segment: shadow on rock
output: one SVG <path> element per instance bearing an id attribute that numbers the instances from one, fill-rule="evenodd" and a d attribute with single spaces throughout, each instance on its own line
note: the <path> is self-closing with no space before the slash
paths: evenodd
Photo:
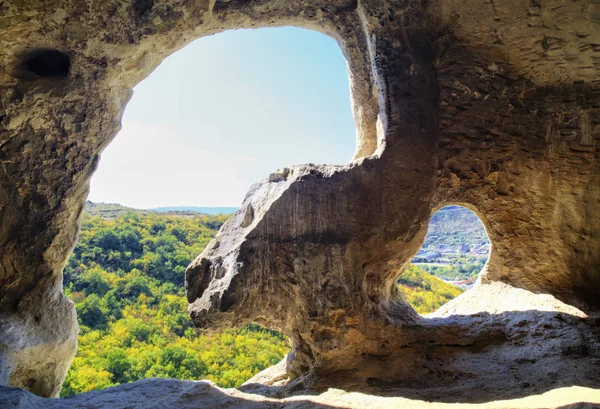
<path id="1" fill-rule="evenodd" d="M 600 385 L 600 327 L 597 319 L 555 311 L 525 310 L 496 313 L 481 312 L 470 315 L 426 316 L 419 325 L 394 327 L 389 330 L 398 332 L 397 342 L 390 342 L 374 356 L 364 352 L 359 363 L 348 370 L 325 373 L 316 371 L 316 376 L 295 380 L 288 383 L 277 382 L 270 386 L 267 377 L 252 379 L 239 389 L 245 392 L 275 398 L 321 393 L 329 388 L 333 388 L 383 397 L 396 397 L 446 403 L 482 403 L 538 395 L 557 388 L 575 386 L 599 389 Z M 272 373 L 273 379 L 281 379 L 281 373 Z"/>
<path id="2" fill-rule="evenodd" d="M 453 315 L 442 317 L 424 318 L 422 325 L 401 329 L 413 334 L 403 338 L 411 341 L 390 346 L 391 352 L 384 360 L 379 357 L 366 357 L 357 370 L 368 374 L 365 384 L 358 388 L 350 388 L 382 396 L 401 396 L 412 399 L 452 403 L 478 403 L 519 398 L 542 393 L 561 387 L 576 386 L 600 388 L 600 329 L 597 319 L 553 311 L 526 310 L 522 311 L 505 311 L 498 314 L 482 312 L 471 315 Z"/>
<path id="3" fill-rule="evenodd" d="M 246 409 L 273 409 L 283 407 L 283 402 L 258 395 L 248 395 L 233 389 L 221 389 L 212 383 L 205 381 L 185 381 L 170 379 L 162 379 L 152 378 L 113 387 L 104 390 L 85 393 L 66 398 L 56 399 L 42 398 L 22 389 L 5 387 L 0 386 L 0 408 L 5 409 L 134 409 L 164 408 L 191 409 L 233 408 Z M 304 400 L 298 400 L 284 403 L 286 408 L 332 409 L 336 407 Z"/>

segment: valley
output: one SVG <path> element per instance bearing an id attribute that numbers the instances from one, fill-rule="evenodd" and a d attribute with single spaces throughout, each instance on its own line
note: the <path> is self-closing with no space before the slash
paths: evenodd
<path id="1" fill-rule="evenodd" d="M 187 379 L 209 379 L 224 387 L 236 387 L 260 371 L 280 361 L 290 348 L 283 334 L 254 325 L 212 333 L 204 333 L 193 327 L 187 312 L 187 301 L 184 294 L 184 273 L 187 266 L 206 246 L 229 216 L 225 214 L 207 215 L 185 208 L 164 209 L 160 211 L 134 209 L 119 205 L 87 202 L 81 224 L 80 239 L 64 271 L 65 294 L 75 303 L 80 329 L 79 348 L 63 386 L 62 395 L 67 396 L 151 377 Z M 421 314 L 432 312 L 466 290 L 445 281 L 474 279 L 485 262 L 489 245 L 482 224 L 469 210 L 458 207 L 446 207 L 433 215 L 424 246 L 411 266 L 398 278 L 398 286 L 406 300 Z"/>

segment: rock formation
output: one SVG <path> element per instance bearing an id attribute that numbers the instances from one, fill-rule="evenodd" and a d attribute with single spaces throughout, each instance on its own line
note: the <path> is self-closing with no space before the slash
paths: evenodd
<path id="1" fill-rule="evenodd" d="M 600 137 L 600 75 L 598 55 L 591 43 L 600 33 L 597 6 L 582 2 L 575 8 L 516 2 L 492 3 L 489 8 L 440 2 L 421 9 L 414 3 L 381 10 L 372 3 L 360 3 L 357 12 L 362 21 L 372 59 L 373 76 L 379 95 L 381 131 L 377 153 L 343 167 L 297 166 L 277 172 L 250 190 L 239 212 L 225 225 L 215 240 L 187 270 L 187 292 L 192 320 L 202 327 L 219 327 L 255 322 L 284 331 L 293 343 L 288 369 L 293 376 L 310 373 L 316 382 L 329 385 L 347 376 L 356 384 L 385 375 L 387 382 L 423 382 L 448 369 L 449 361 L 439 356 L 426 366 L 421 359 L 438 355 L 432 351 L 411 357 L 408 346 L 416 342 L 440 345 L 436 338 L 448 328 L 436 328 L 434 338 L 420 337 L 427 327 L 397 295 L 394 281 L 422 243 L 431 211 L 448 204 L 464 204 L 476 212 L 485 223 L 493 248 L 483 283 L 503 282 L 532 291 L 548 293 L 589 310 L 599 307 L 600 201 L 596 139 Z M 254 215 L 248 224 L 247 213 Z"/>
<path id="2" fill-rule="evenodd" d="M 56 396 L 76 347 L 77 326 L 73 306 L 62 294 L 61 271 L 77 239 L 77 224 L 100 153 L 119 130 L 121 115 L 134 87 L 167 56 L 196 38 L 230 29 L 290 25 L 317 30 L 336 39 L 347 59 L 357 136 L 356 159 L 346 166 L 296 166 L 278 171 L 251 189 L 242 207 L 186 273 L 190 312 L 195 324 L 211 328 L 255 322 L 284 331 L 292 344 L 285 375 L 313 385 L 401 385 L 427 391 L 432 381 L 456 386 L 456 382 L 478 378 L 493 382 L 508 376 L 514 386 L 525 374 L 518 368 L 551 369 L 558 375 L 533 376 L 533 389 L 559 387 L 562 373 L 570 385 L 598 386 L 597 322 L 592 318 L 600 305 L 600 170 L 598 165 L 600 130 L 600 4 L 593 0 L 495 0 L 491 1 L 309 0 L 144 0 L 88 2 L 60 0 L 53 2 L 0 1 L 0 379 L 0 384 L 23 387 L 41 396 Z M 452 306 L 458 317 L 421 318 L 400 298 L 393 282 L 421 245 L 431 213 L 446 204 L 461 204 L 473 209 L 486 225 L 493 249 L 476 299 L 480 309 Z M 578 307 L 580 311 L 535 313 L 520 321 L 513 312 L 494 312 L 484 304 L 504 284 L 530 292 L 543 293 Z M 518 338 L 545 351 L 532 363 L 514 355 Z M 481 372 L 496 359 L 501 355 L 501 368 L 487 377 Z M 554 334 L 547 344 L 537 342 L 548 333 Z M 579 371 L 566 370 L 570 363 L 579 365 Z"/>

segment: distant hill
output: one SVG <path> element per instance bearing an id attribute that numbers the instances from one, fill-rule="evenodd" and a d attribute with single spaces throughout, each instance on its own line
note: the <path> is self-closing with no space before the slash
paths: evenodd
<path id="1" fill-rule="evenodd" d="M 85 208 L 85 212 L 86 212 L 93 216 L 99 216 L 107 219 L 111 219 L 123 216 L 130 211 L 134 211 L 139 213 L 145 215 L 149 214 L 150 212 L 143 210 L 136 209 L 128 207 L 113 203 L 95 203 L 90 201 L 86 201 Z"/>
<path id="2" fill-rule="evenodd" d="M 158 212 L 193 212 L 211 215 L 224 214 L 231 214 L 235 213 L 238 209 L 238 207 L 208 207 L 186 206 L 174 206 L 170 207 L 160 207 L 149 209 Z"/>
<path id="3" fill-rule="evenodd" d="M 473 212 L 466 208 L 461 206 L 445 206 L 432 215 L 424 244 L 419 254 L 428 252 L 449 253 L 471 253 L 481 255 L 486 255 L 489 253 L 490 245 L 485 229 L 481 221 Z"/>
<path id="4" fill-rule="evenodd" d="M 86 201 L 85 208 L 86 212 L 94 216 L 99 216 L 108 219 L 113 219 L 123 216 L 132 210 L 138 214 L 146 216 L 152 213 L 158 213 L 175 216 L 196 216 L 199 214 L 209 215 L 232 214 L 238 209 L 233 207 L 200 207 L 186 206 L 162 207 L 151 209 L 137 209 L 114 203 L 95 203 L 90 201 Z"/>

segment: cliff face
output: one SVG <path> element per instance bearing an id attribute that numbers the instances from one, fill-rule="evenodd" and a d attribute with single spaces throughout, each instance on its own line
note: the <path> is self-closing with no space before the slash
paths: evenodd
<path id="1" fill-rule="evenodd" d="M 600 308 L 600 176 L 597 141 L 600 137 L 600 5 L 590 0 L 502 1 L 491 2 L 440 0 L 428 1 L 259 1 L 147 0 L 90 2 L 61 0 L 54 2 L 4 2 L 0 4 L 0 284 L 0 383 L 22 387 L 42 396 L 56 396 L 75 350 L 77 326 L 73 307 L 61 292 L 61 271 L 77 239 L 77 224 L 99 155 L 114 136 L 132 88 L 170 54 L 196 38 L 233 28 L 291 25 L 318 30 L 336 39 L 347 58 L 357 135 L 356 159 L 346 166 L 300 166 L 279 170 L 251 189 L 241 209 L 186 272 L 191 317 L 198 325 L 214 327 L 255 322 L 285 331 L 293 344 L 286 371 L 292 378 L 310 374 L 313 384 L 332 385 L 335 379 L 346 379 L 348 384 L 365 385 L 371 382 L 419 382 L 438 372 L 442 381 L 452 378 L 449 347 L 467 344 L 473 347 L 460 349 L 460 362 L 474 362 L 490 342 L 509 342 L 501 336 L 488 336 L 482 345 L 465 340 L 480 318 L 461 318 L 460 330 L 448 328 L 447 321 L 424 321 L 396 294 L 394 279 L 421 246 L 431 212 L 445 204 L 462 204 L 474 210 L 486 226 L 493 249 L 480 292 L 502 283 L 533 292 L 548 293 L 589 313 Z M 597 359 L 599 349 L 591 344 L 597 323 L 583 317 L 582 346 L 569 354 Z M 456 379 L 479 376 L 479 368 L 455 368 Z M 568 379 L 575 384 L 598 381 L 584 370 Z"/>

